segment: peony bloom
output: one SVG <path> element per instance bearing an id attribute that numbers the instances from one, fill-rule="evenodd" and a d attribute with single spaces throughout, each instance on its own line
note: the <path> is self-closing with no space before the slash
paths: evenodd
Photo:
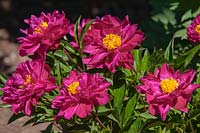
<path id="1" fill-rule="evenodd" d="M 54 78 L 50 76 L 50 69 L 48 65 L 45 65 L 43 61 L 39 60 L 34 60 L 36 61 L 27 61 L 20 64 L 18 66 L 15 73 L 13 73 L 11 77 L 7 80 L 6 85 L 2 88 L 3 94 L 1 100 L 4 102 L 12 105 L 12 111 L 17 114 L 20 111 L 27 115 L 31 115 L 32 109 L 32 105 L 36 107 L 37 107 L 37 105 L 38 101 L 43 94 L 52 90 L 57 87 L 56 82 Z"/>
<path id="2" fill-rule="evenodd" d="M 19 50 L 19 54 L 22 56 L 30 55 L 31 54 L 35 54 L 39 56 L 44 58 L 48 49 L 52 50 L 56 49 L 59 45 L 61 38 L 69 32 L 71 26 L 68 20 L 68 19 L 65 18 L 65 15 L 63 11 L 61 15 L 58 11 L 54 11 L 52 14 L 48 13 L 49 14 L 46 14 L 42 12 L 40 17 L 35 17 L 37 16 L 32 15 L 30 19 L 26 19 L 25 22 L 26 23 L 30 25 L 30 28 L 23 30 L 21 28 L 21 32 L 25 34 L 27 36 L 23 37 L 19 37 L 18 39 L 20 43 Z"/>
<path id="3" fill-rule="evenodd" d="M 200 42 L 200 14 L 196 16 L 196 17 L 192 22 L 187 28 L 187 32 L 188 38 L 191 42 L 196 43 Z"/>
<path id="4" fill-rule="evenodd" d="M 113 17 L 109 15 L 107 15 L 101 19 L 97 18 L 91 26 L 84 38 L 85 48 L 84 46 L 83 52 L 87 53 L 90 55 L 89 56 L 83 59 L 83 63 L 88 65 L 91 68 L 108 68 L 110 72 L 115 72 L 116 65 L 117 66 L 123 67 L 125 68 L 132 69 L 133 67 L 133 58 L 131 50 L 140 44 L 144 39 L 144 33 L 141 31 L 137 31 L 137 24 L 131 25 L 129 21 L 128 16 L 126 16 L 125 20 L 121 21 L 117 17 Z"/>
<path id="5" fill-rule="evenodd" d="M 78 117 L 83 118 L 91 114 L 94 105 L 105 105 L 109 100 L 109 95 L 107 94 L 108 88 L 110 85 L 110 83 L 106 81 L 102 76 L 101 78 L 98 74 L 90 75 L 92 74 L 83 73 L 79 74 L 78 72 L 74 71 L 70 72 L 70 73 L 68 78 L 64 78 L 63 81 L 63 86 L 60 90 L 60 95 L 55 97 L 55 98 L 52 103 L 52 108 L 56 108 L 60 109 L 58 114 L 57 119 L 61 118 L 63 115 L 66 119 L 70 119 L 75 115 L 80 116 Z"/>
<path id="6" fill-rule="evenodd" d="M 179 110 L 187 113 L 188 112 L 187 105 L 191 99 L 192 95 L 192 92 L 196 90 L 200 85 L 200 84 L 191 84 L 192 81 L 195 75 L 195 71 L 193 70 L 188 70 L 182 74 L 178 71 L 174 71 L 174 69 L 168 65 L 167 64 L 163 64 L 161 68 L 157 68 L 155 72 L 155 74 L 149 73 L 148 75 L 141 78 L 142 85 L 139 85 L 136 87 L 138 92 L 141 93 L 145 94 L 146 98 L 146 100 L 149 105 L 148 111 L 153 115 L 161 114 L 160 115 L 163 121 L 165 120 L 167 115 L 170 110 L 171 107 L 177 110 Z"/>

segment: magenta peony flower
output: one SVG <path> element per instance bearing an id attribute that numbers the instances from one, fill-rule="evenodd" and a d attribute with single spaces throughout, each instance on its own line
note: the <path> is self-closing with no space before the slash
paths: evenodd
<path id="1" fill-rule="evenodd" d="M 17 114 L 20 111 L 27 115 L 30 115 L 32 111 L 32 105 L 36 107 L 39 99 L 45 92 L 48 92 L 52 90 L 57 87 L 56 82 L 54 78 L 50 76 L 50 70 L 49 66 L 44 64 L 45 63 L 41 60 L 37 60 L 33 61 L 27 61 L 20 64 L 18 66 L 15 73 L 13 73 L 11 77 L 7 80 L 6 85 L 2 88 L 3 94 L 1 100 L 4 102 L 12 105 L 12 111 Z"/>
<path id="2" fill-rule="evenodd" d="M 52 50 L 56 49 L 59 45 L 61 38 L 69 32 L 71 26 L 68 20 L 68 19 L 65 18 L 65 15 L 63 11 L 61 15 L 58 11 L 54 11 L 52 14 L 48 13 L 49 14 L 46 14 L 42 12 L 40 17 L 35 17 L 37 16 L 32 15 L 30 19 L 26 19 L 25 22 L 26 23 L 30 25 L 30 28 L 23 30 L 21 28 L 21 32 L 27 35 L 24 37 L 19 37 L 18 39 L 20 43 L 19 49 L 19 53 L 21 56 L 25 56 L 30 54 L 34 54 L 39 55 L 39 56 L 44 58 L 48 49 Z"/>
<path id="3" fill-rule="evenodd" d="M 188 38 L 191 42 L 196 43 L 200 42 L 200 14 L 196 16 L 196 17 L 192 22 L 187 28 L 187 32 Z"/>
<path id="4" fill-rule="evenodd" d="M 133 57 L 131 51 L 134 48 L 140 44 L 144 39 L 144 33 L 141 31 L 137 31 L 137 24 L 131 25 L 129 21 L 128 16 L 126 16 L 125 20 L 121 21 L 117 17 L 113 17 L 109 15 L 106 16 L 101 19 L 97 18 L 96 19 L 94 23 L 93 23 L 84 38 L 85 48 L 84 46 L 83 52 L 87 53 L 90 55 L 89 56 L 83 59 L 83 63 L 88 65 L 91 68 L 108 68 L 110 72 L 115 72 L 115 67 L 118 66 L 130 69 L 134 68 L 133 67 Z"/>
<path id="5" fill-rule="evenodd" d="M 80 74 L 75 71 L 70 72 L 70 73 L 68 78 L 63 79 L 63 86 L 60 90 L 60 95 L 55 97 L 55 98 L 52 103 L 52 108 L 56 108 L 60 109 L 58 114 L 57 119 L 60 119 L 63 115 L 66 119 L 70 119 L 75 114 L 81 118 L 83 118 L 91 114 L 94 105 L 105 105 L 109 100 L 109 95 L 107 94 L 108 88 L 110 85 L 110 83 L 106 81 L 103 77 L 101 77 L 97 74 L 92 75 L 90 74 L 85 73 L 85 72 Z"/>
<path id="6" fill-rule="evenodd" d="M 185 112 L 188 112 L 187 105 L 189 101 L 190 101 L 192 96 L 192 92 L 196 90 L 200 85 L 200 84 L 191 84 L 192 81 L 195 75 L 195 71 L 193 70 L 188 70 L 182 74 L 178 71 L 174 71 L 174 69 L 166 64 L 163 64 L 161 68 L 160 69 L 156 68 L 155 74 L 150 73 L 146 76 L 145 76 L 140 79 L 143 84 L 144 85 L 139 85 L 136 87 L 138 92 L 141 93 L 145 94 L 146 98 L 146 100 L 149 105 L 148 111 L 153 115 L 155 115 L 160 114 L 163 121 L 165 120 L 167 115 L 170 110 L 171 107 L 178 110 Z"/>

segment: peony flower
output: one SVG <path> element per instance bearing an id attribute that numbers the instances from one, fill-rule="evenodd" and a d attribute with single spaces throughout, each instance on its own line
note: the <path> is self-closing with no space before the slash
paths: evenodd
<path id="1" fill-rule="evenodd" d="M 145 94 L 147 103 L 149 104 L 148 111 L 153 115 L 161 114 L 160 115 L 162 120 L 164 121 L 171 107 L 177 110 L 178 110 L 182 111 L 186 113 L 188 112 L 187 105 L 191 99 L 192 95 L 192 92 L 196 90 L 200 85 L 200 84 L 191 84 L 192 81 L 195 75 L 195 71 L 193 70 L 188 70 L 183 73 L 181 73 L 178 71 L 174 71 L 174 69 L 168 65 L 167 64 L 163 64 L 161 68 L 157 68 L 154 74 L 153 73 L 149 73 L 148 75 L 141 78 L 142 85 L 138 85 L 136 88 L 139 93 Z"/>
<path id="2" fill-rule="evenodd" d="M 37 16 L 32 15 L 30 19 L 25 19 L 25 23 L 29 24 L 31 26 L 27 29 L 23 30 L 21 28 L 21 32 L 25 34 L 27 36 L 23 37 L 19 37 L 18 39 L 20 43 L 19 50 L 19 54 L 22 56 L 30 55 L 31 54 L 35 54 L 39 56 L 44 58 L 48 50 L 52 50 L 56 49 L 59 45 L 61 38 L 69 32 L 71 26 L 68 19 L 65 18 L 65 15 L 63 11 L 61 15 L 58 11 L 54 11 L 52 14 L 48 13 L 49 14 L 46 14 L 42 12 L 40 17 L 35 17 Z"/>
<path id="3" fill-rule="evenodd" d="M 2 88 L 3 94 L 1 100 L 4 102 L 12 105 L 12 111 L 17 114 L 20 111 L 27 115 L 31 115 L 32 109 L 32 105 L 36 107 L 37 107 L 37 105 L 38 101 L 43 94 L 52 90 L 57 87 L 56 82 L 54 78 L 50 76 L 50 70 L 49 66 L 45 64 L 42 60 L 36 60 L 34 61 L 27 61 L 20 64 L 18 66 L 15 73 L 13 73 L 11 77 L 7 80 L 6 85 Z"/>
<path id="4" fill-rule="evenodd" d="M 190 25 L 187 27 L 187 34 L 188 38 L 191 42 L 196 43 L 200 42 L 200 14 L 198 15 L 197 15 Z"/>
<path id="5" fill-rule="evenodd" d="M 57 119 L 61 118 L 63 115 L 65 119 L 70 119 L 75 115 L 80 116 L 78 117 L 83 118 L 91 114 L 94 105 L 105 105 L 109 100 L 109 95 L 107 94 L 108 88 L 110 85 L 110 83 L 106 81 L 103 77 L 101 77 L 97 74 L 92 75 L 90 74 L 85 73 L 85 72 L 80 74 L 75 71 L 70 72 L 70 73 L 68 78 L 64 78 L 63 81 L 63 86 L 60 90 L 60 95 L 55 97 L 55 98 L 52 103 L 52 108 L 56 108 L 60 110 L 58 114 Z"/>
<path id="6" fill-rule="evenodd" d="M 131 51 L 133 49 L 141 43 L 144 39 L 144 33 L 141 31 L 137 31 L 137 24 L 131 25 L 129 21 L 128 16 L 126 16 L 125 20 L 122 21 L 118 19 L 120 18 L 109 16 L 111 15 L 108 15 L 102 18 L 97 18 L 91 26 L 84 38 L 85 48 L 84 46 L 83 52 L 87 53 L 90 55 L 89 56 L 83 59 L 83 63 L 88 65 L 90 69 L 91 68 L 108 68 L 110 72 L 115 72 L 115 71 L 116 66 L 125 67 L 123 68 L 132 69 L 133 67 L 133 57 Z"/>

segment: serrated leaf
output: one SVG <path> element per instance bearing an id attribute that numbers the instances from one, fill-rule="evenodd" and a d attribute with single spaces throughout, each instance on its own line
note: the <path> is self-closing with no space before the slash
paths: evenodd
<path id="1" fill-rule="evenodd" d="M 185 27 L 184 29 L 179 30 L 174 33 L 173 38 L 176 38 L 187 39 L 186 31 Z"/>
<path id="2" fill-rule="evenodd" d="M 200 116 L 200 109 L 195 109 L 197 110 L 194 110 L 190 112 L 190 116 L 188 121 L 192 121 L 191 120 L 196 118 Z"/>

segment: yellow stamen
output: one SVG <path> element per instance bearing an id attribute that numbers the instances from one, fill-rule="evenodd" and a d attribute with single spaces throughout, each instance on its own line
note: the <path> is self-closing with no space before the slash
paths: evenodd
<path id="1" fill-rule="evenodd" d="M 31 75 L 27 75 L 26 79 L 24 83 L 24 84 L 19 86 L 20 89 L 24 88 L 24 86 L 30 84 L 32 82 L 32 78 Z"/>
<path id="2" fill-rule="evenodd" d="M 195 29 L 195 30 L 200 36 L 200 24 L 198 24 Z"/>
<path id="3" fill-rule="evenodd" d="M 77 89 L 78 85 L 79 87 L 79 82 L 77 81 L 78 82 L 73 82 L 69 85 L 67 89 L 69 92 L 70 93 L 73 95 L 74 95 L 78 92 Z"/>
<path id="4" fill-rule="evenodd" d="M 42 29 L 40 28 L 46 29 L 48 27 L 48 23 L 44 21 L 40 23 L 40 25 L 35 28 L 34 29 L 33 33 L 42 33 Z"/>
<path id="5" fill-rule="evenodd" d="M 121 37 L 119 35 L 115 34 L 107 34 L 103 39 L 103 45 L 109 50 L 115 49 L 116 48 L 120 46 L 121 46 Z"/>
<path id="6" fill-rule="evenodd" d="M 172 78 L 168 78 L 163 80 L 160 82 L 160 85 L 163 92 L 168 93 L 170 93 L 175 90 L 178 86 L 178 82 Z"/>
<path id="7" fill-rule="evenodd" d="M 31 83 L 32 81 L 31 75 L 28 75 L 26 78 L 24 85 L 25 84 L 26 85 Z"/>

